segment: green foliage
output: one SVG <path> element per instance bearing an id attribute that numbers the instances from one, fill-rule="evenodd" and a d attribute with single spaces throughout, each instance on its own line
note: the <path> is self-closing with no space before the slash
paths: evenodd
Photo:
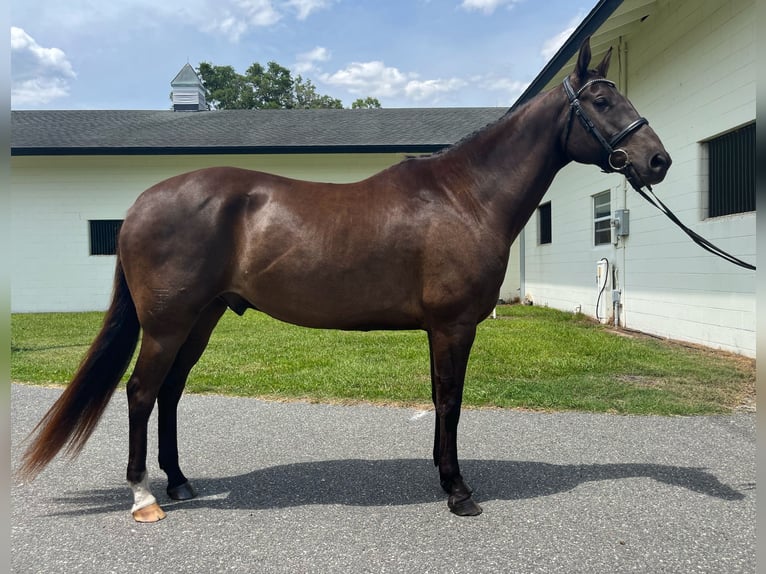
<path id="1" fill-rule="evenodd" d="M 755 371 L 754 360 L 637 335 L 619 334 L 585 317 L 544 308 L 517 305 L 498 307 L 498 319 L 480 323 L 468 370 L 463 403 L 468 406 L 646 414 L 681 415 L 726 412 L 754 391 Z M 431 397 L 427 337 L 422 331 L 381 331 L 365 333 L 307 329 L 285 324 L 258 312 L 248 312 L 243 318 L 227 312 L 211 338 L 207 350 L 189 377 L 187 392 L 323 401 L 370 401 L 380 403 L 428 405 Z M 100 326 L 102 313 L 54 313 L 50 314 L 14 314 L 11 318 L 11 375 L 13 380 L 36 383 L 67 383 Z"/>
<path id="2" fill-rule="evenodd" d="M 341 100 L 325 95 L 319 94 L 311 81 L 300 76 L 293 77 L 290 70 L 272 61 L 265 68 L 259 63 L 253 63 L 242 76 L 230 66 L 219 66 L 206 62 L 201 62 L 197 71 L 208 94 L 208 101 L 217 109 L 288 109 L 343 108 Z"/>
<path id="3" fill-rule="evenodd" d="M 220 109 L 247 109 L 248 90 L 243 76 L 237 74 L 232 66 L 216 66 L 202 61 L 197 71 L 208 93 L 209 103 Z"/>
<path id="4" fill-rule="evenodd" d="M 364 98 L 359 98 L 352 103 L 352 109 L 379 109 L 382 107 L 380 102 L 377 98 L 369 97 Z"/>

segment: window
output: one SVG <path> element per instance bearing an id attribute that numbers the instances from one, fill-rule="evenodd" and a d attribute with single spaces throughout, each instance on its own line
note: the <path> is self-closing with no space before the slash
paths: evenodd
<path id="1" fill-rule="evenodd" d="M 117 242 L 117 236 L 123 220 L 89 220 L 90 246 L 90 255 L 112 255 L 116 254 Z"/>
<path id="2" fill-rule="evenodd" d="M 755 148 L 756 135 L 755 122 L 741 128 L 707 141 L 708 161 L 708 216 L 713 217 L 746 212 L 755 210 L 756 153 Z"/>
<path id="3" fill-rule="evenodd" d="M 611 204 L 610 206 L 611 196 L 610 191 L 606 191 L 593 196 L 594 228 L 594 245 L 610 244 L 611 240 Z"/>
<path id="4" fill-rule="evenodd" d="M 550 244 L 552 240 L 551 203 L 547 201 L 547 203 L 540 205 L 537 210 L 538 212 L 538 244 Z"/>

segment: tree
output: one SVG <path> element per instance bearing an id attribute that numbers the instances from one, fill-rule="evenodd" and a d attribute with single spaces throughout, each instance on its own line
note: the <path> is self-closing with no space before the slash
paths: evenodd
<path id="1" fill-rule="evenodd" d="M 299 74 L 295 81 L 294 91 L 295 97 L 295 108 L 304 109 L 326 108 L 335 109 L 342 109 L 343 107 L 341 100 L 330 97 L 332 96 L 318 94 L 314 85 L 309 79 L 304 80 Z"/>
<path id="2" fill-rule="evenodd" d="M 269 62 L 266 69 L 259 63 L 252 64 L 247 70 L 245 76 L 246 84 L 253 89 L 255 109 L 289 109 L 294 107 L 294 82 L 290 70 L 274 62 Z"/>
<path id="3" fill-rule="evenodd" d="M 216 109 L 284 109 L 343 108 L 341 100 L 318 93 L 315 86 L 311 81 L 300 76 L 293 77 L 290 70 L 272 61 L 265 67 L 256 62 L 247 69 L 244 75 L 239 74 L 230 66 L 217 66 L 207 62 L 201 62 L 198 68 L 198 73 L 207 92 L 207 101 Z"/>
<path id="4" fill-rule="evenodd" d="M 377 98 L 369 97 L 364 98 L 359 98 L 352 103 L 352 109 L 379 109 L 382 107 L 380 102 Z"/>
<path id="5" fill-rule="evenodd" d="M 215 66 L 206 62 L 202 62 L 197 70 L 207 92 L 208 101 L 217 109 L 245 109 L 250 106 L 244 100 L 248 96 L 244 77 L 236 73 L 232 66 Z"/>

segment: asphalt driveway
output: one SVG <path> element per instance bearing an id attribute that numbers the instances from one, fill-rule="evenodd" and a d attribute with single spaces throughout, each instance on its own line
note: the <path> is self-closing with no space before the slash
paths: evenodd
<path id="1" fill-rule="evenodd" d="M 168 518 L 156 524 L 136 524 L 130 516 L 131 495 L 123 479 L 127 457 L 127 402 L 119 390 L 84 452 L 74 461 L 58 458 L 32 483 L 23 485 L 14 477 L 11 496 L 11 571 L 56 573 L 371 572 L 583 573 L 664 572 L 754 573 L 756 569 L 756 414 L 697 417 L 636 417 L 571 413 L 547 414 L 494 410 L 464 410 L 460 425 L 459 446 L 463 472 L 484 512 L 480 517 L 460 518 L 450 514 L 430 458 L 434 413 L 402 408 L 318 405 L 211 396 L 185 396 L 180 406 L 182 467 L 199 492 L 198 499 L 181 503 L 168 500 L 156 461 L 156 432 L 150 432 L 150 479 Z M 61 390 L 13 384 L 11 394 L 12 470 L 22 451 L 22 442 Z"/>

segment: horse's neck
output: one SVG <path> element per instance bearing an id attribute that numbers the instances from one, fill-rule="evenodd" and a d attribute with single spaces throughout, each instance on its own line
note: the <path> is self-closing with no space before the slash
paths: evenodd
<path id="1" fill-rule="evenodd" d="M 485 214 L 483 224 L 489 226 L 494 233 L 507 236 L 508 244 L 515 238 L 531 216 L 551 184 L 556 174 L 568 161 L 559 143 L 564 106 L 562 94 L 555 89 L 539 96 L 513 113 L 502 118 L 455 148 L 456 154 L 464 158 L 462 164 L 471 187 L 470 192 L 476 202 L 483 206 Z"/>

